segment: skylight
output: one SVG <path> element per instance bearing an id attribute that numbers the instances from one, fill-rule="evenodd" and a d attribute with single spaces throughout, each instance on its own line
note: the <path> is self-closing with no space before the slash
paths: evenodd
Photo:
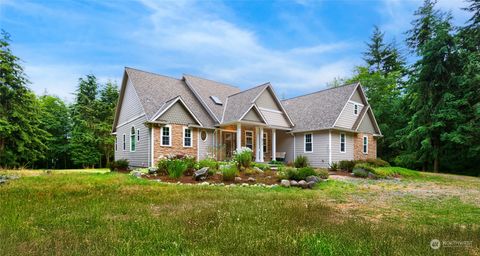
<path id="1" fill-rule="evenodd" d="M 216 96 L 210 96 L 210 97 L 214 102 L 215 104 L 219 105 L 223 105 L 222 101 Z"/>

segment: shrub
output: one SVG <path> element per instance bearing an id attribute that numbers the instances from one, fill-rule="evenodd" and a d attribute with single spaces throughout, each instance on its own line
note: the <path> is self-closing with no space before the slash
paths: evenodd
<path id="1" fill-rule="evenodd" d="M 238 163 L 239 167 L 247 168 L 250 167 L 252 159 L 252 151 L 250 148 L 246 147 L 243 147 L 235 151 L 234 156 L 234 160 Z"/>
<path id="2" fill-rule="evenodd" d="M 355 161 L 353 160 L 341 160 L 343 161 L 339 161 L 339 169 L 350 172 L 352 172 L 353 169 L 355 165 Z"/>
<path id="3" fill-rule="evenodd" d="M 328 179 L 329 175 L 328 169 L 324 168 L 320 168 L 316 170 L 317 176 L 323 179 Z"/>
<path id="4" fill-rule="evenodd" d="M 379 168 L 374 168 L 374 174 L 382 178 L 389 177 L 397 175 L 399 175 L 403 177 L 416 177 L 421 176 L 419 172 L 404 168 L 400 167 L 377 167 Z"/>
<path id="5" fill-rule="evenodd" d="M 222 179 L 225 181 L 233 181 L 238 171 L 237 166 L 233 164 L 229 164 L 227 165 L 222 165 L 220 166 L 220 170 L 222 174 Z"/>
<path id="6" fill-rule="evenodd" d="M 126 159 L 121 159 L 111 162 L 109 167 L 111 171 L 124 171 L 128 170 L 129 165 L 129 161 Z"/>
<path id="7" fill-rule="evenodd" d="M 300 155 L 296 157 L 294 162 L 294 166 L 297 168 L 307 167 L 309 165 L 308 160 L 308 158 L 306 156 Z"/>
<path id="8" fill-rule="evenodd" d="M 367 159 L 366 162 L 375 167 L 388 167 L 391 165 L 388 162 L 379 158 L 375 159 Z"/>
<path id="9" fill-rule="evenodd" d="M 167 162 L 167 170 L 169 177 L 177 179 L 181 177 L 187 169 L 188 167 L 187 162 L 181 159 L 172 159 Z"/>
<path id="10" fill-rule="evenodd" d="M 263 171 L 269 170 L 270 169 L 270 165 L 269 164 L 261 163 L 254 163 L 256 162 L 252 163 L 253 166 L 258 168 L 262 170 Z"/>
<path id="11" fill-rule="evenodd" d="M 365 169 L 355 167 L 353 170 L 353 173 L 355 176 L 364 178 L 368 177 L 368 171 L 364 170 Z"/>
<path id="12" fill-rule="evenodd" d="M 273 160 L 269 162 L 269 164 L 276 165 L 284 165 L 284 162 L 275 160 Z"/>
<path id="13" fill-rule="evenodd" d="M 211 158 L 207 158 L 207 159 L 200 160 L 198 163 L 200 168 L 208 167 L 209 169 L 209 171 L 213 171 L 218 170 L 219 165 L 218 162 Z"/>
<path id="14" fill-rule="evenodd" d="M 359 163 L 354 166 L 354 169 L 362 169 L 366 171 L 368 172 L 366 173 L 370 172 L 374 173 L 374 167 L 371 165 L 367 163 Z"/>
<path id="15" fill-rule="evenodd" d="M 333 162 L 330 166 L 330 170 L 335 171 L 337 171 L 339 167 L 338 163 L 337 162 Z"/>
<path id="16" fill-rule="evenodd" d="M 317 174 L 313 168 L 309 167 L 297 168 L 288 167 L 281 171 L 283 172 L 282 173 L 281 175 L 283 179 L 284 178 L 291 180 L 304 180 L 309 176 L 317 176 Z"/>

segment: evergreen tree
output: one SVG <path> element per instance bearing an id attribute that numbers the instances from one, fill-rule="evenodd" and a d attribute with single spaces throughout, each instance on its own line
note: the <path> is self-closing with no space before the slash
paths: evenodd
<path id="1" fill-rule="evenodd" d="M 75 103 L 71 106 L 72 126 L 72 135 L 70 144 L 72 159 L 75 164 L 84 167 L 93 167 L 100 164 L 101 153 L 99 149 L 98 144 L 100 139 L 95 132 L 99 122 L 96 111 L 98 110 L 96 96 L 97 98 L 98 84 L 95 75 L 87 75 L 85 79 L 80 77 L 79 84 L 76 94 Z"/>
<path id="2" fill-rule="evenodd" d="M 109 81 L 105 86 L 100 92 L 99 104 L 97 104 L 98 108 L 98 115 L 97 119 L 101 122 L 98 124 L 96 133 L 100 139 L 99 142 L 99 148 L 103 155 L 104 163 L 108 166 L 113 158 L 114 149 L 115 137 L 111 135 L 114 116 L 115 112 L 115 108 L 117 103 L 119 94 L 117 85 Z"/>
<path id="3" fill-rule="evenodd" d="M 421 58 L 416 62 L 409 84 L 407 98 L 410 108 L 411 118 L 400 141 L 406 142 L 408 155 L 414 153 L 415 159 L 421 163 L 424 170 L 432 168 L 433 161 L 433 171 L 438 172 L 440 168 L 440 159 L 444 153 L 446 141 L 445 135 L 455 123 L 457 109 L 452 104 L 455 100 L 455 92 L 458 88 L 458 84 L 453 76 L 459 68 L 456 43 L 451 33 L 450 15 L 443 18 L 443 14 L 437 13 L 430 2 L 426 1 L 428 13 L 434 17 L 421 16 L 423 21 L 428 24 L 416 23 L 412 30 L 419 35 L 411 34 L 410 38 L 417 38 L 416 49 Z M 424 5 L 416 15 L 426 15 Z M 428 26 L 428 35 L 424 30 Z M 431 20 L 436 21 L 432 26 Z"/>
<path id="4" fill-rule="evenodd" d="M 367 43 L 367 52 L 363 53 L 364 57 L 363 58 L 372 73 L 383 70 L 383 64 L 387 54 L 385 50 L 386 47 L 384 41 L 384 33 L 379 30 L 378 26 L 374 26 L 374 30 L 369 43 Z"/>
<path id="5" fill-rule="evenodd" d="M 47 168 L 66 168 L 70 166 L 69 152 L 69 142 L 68 138 L 70 131 L 70 123 L 69 110 L 66 104 L 62 100 L 55 96 L 48 95 L 44 95 L 39 98 L 41 127 L 51 135 L 49 139 L 45 142 L 47 149 L 45 152 L 45 160 L 38 163 L 35 165 Z"/>
<path id="6" fill-rule="evenodd" d="M 35 161 L 44 157 L 43 153 L 46 148 L 44 143 L 49 135 L 49 134 L 40 128 L 39 111 L 39 107 L 37 99 L 33 92 L 28 88 L 28 81 L 20 64 L 19 58 L 13 55 L 10 49 L 10 36 L 3 30 L 0 39 L 0 166 L 7 167 L 15 167 L 29 165 Z"/>
<path id="7" fill-rule="evenodd" d="M 421 49 L 422 46 L 432 38 L 435 30 L 442 19 L 443 14 L 434 8 L 437 1 L 428 0 L 424 0 L 423 4 L 414 14 L 417 18 L 411 23 L 412 29 L 407 32 L 408 37 L 406 41 L 408 46 L 412 49 L 413 52 L 416 52 Z"/>

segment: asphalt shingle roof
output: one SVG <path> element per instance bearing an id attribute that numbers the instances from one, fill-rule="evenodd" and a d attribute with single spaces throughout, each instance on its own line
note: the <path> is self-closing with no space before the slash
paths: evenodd
<path id="1" fill-rule="evenodd" d="M 233 86 L 218 82 L 189 75 L 184 75 L 185 82 L 192 87 L 192 88 L 204 102 L 213 113 L 217 120 L 221 121 L 227 97 L 230 95 L 238 93 L 241 91 L 239 88 Z M 219 105 L 214 103 L 210 96 L 216 96 L 221 100 L 223 104 Z"/>
<path id="2" fill-rule="evenodd" d="M 251 107 L 254 102 L 253 101 L 263 90 L 263 89 L 271 84 L 266 83 L 240 92 L 232 95 L 228 96 L 227 103 L 225 107 L 225 112 L 223 116 L 223 123 L 226 123 L 239 120 L 246 111 Z"/>
<path id="3" fill-rule="evenodd" d="M 357 85 L 358 84 L 350 84 L 313 93 L 289 99 L 283 100 L 282 103 L 285 109 L 295 125 L 292 132 L 301 131 L 305 131 L 316 130 L 333 127 L 334 123 L 352 94 Z"/>
<path id="4" fill-rule="evenodd" d="M 215 125 L 215 121 L 211 117 L 193 93 L 187 86 L 184 81 L 152 73 L 130 68 L 124 68 L 127 74 L 134 87 L 145 112 L 147 119 L 150 120 L 164 104 L 179 96 L 180 96 L 185 103 L 193 113 L 205 127 L 212 127 Z"/>

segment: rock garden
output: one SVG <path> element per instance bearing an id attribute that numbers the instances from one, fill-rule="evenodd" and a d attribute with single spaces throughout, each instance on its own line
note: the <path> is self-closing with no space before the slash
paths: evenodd
<path id="1" fill-rule="evenodd" d="M 194 157 L 186 155 L 168 155 L 160 157 L 155 168 L 140 168 L 132 170 L 130 174 L 138 178 L 154 180 L 158 182 L 172 183 L 176 184 L 222 186 L 243 186 L 266 187 L 270 188 L 279 186 L 286 187 L 296 187 L 304 189 L 311 189 L 318 183 L 328 179 L 329 174 L 327 169 L 316 169 L 308 166 L 307 158 L 299 156 L 290 167 L 281 162 L 274 161 L 269 163 L 256 163 L 252 161 L 253 156 L 252 151 L 248 148 L 241 148 L 235 152 L 230 161 L 217 161 L 212 158 L 209 158 L 198 161 Z M 129 164 L 124 160 L 119 160 L 113 164 L 114 170 L 121 171 Z"/>

